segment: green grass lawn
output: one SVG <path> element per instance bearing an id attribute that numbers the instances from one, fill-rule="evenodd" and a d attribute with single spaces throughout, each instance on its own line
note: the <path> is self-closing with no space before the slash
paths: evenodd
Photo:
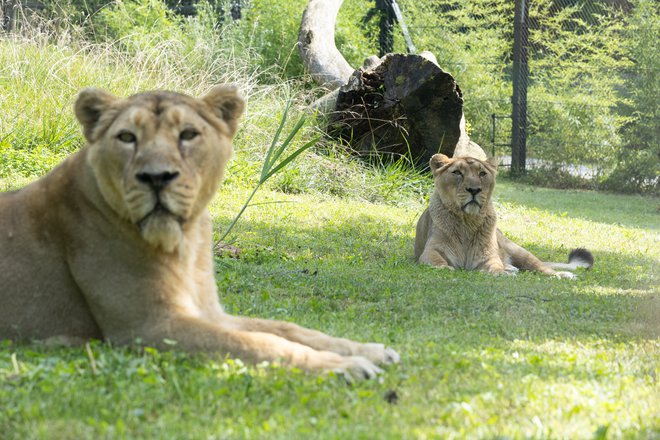
<path id="1" fill-rule="evenodd" d="M 593 250 L 596 260 L 593 270 L 580 272 L 577 281 L 554 279 L 524 272 L 516 277 L 496 277 L 474 272 L 435 270 L 412 262 L 414 228 L 432 179 L 397 166 L 371 167 L 350 159 L 334 145 L 322 144 L 273 178 L 258 194 L 227 240 L 242 249 L 241 259 L 217 256 L 217 279 L 222 302 L 230 313 L 292 321 L 339 336 L 388 344 L 398 350 L 403 360 L 376 380 L 350 384 L 338 377 L 313 375 L 269 365 L 247 367 L 235 360 L 114 347 L 98 342 L 80 348 L 56 348 L 0 341 L 0 439 L 275 439 L 618 438 L 660 439 L 660 200 L 600 193 L 552 190 L 515 184 L 500 177 L 495 197 L 502 231 L 543 259 L 564 261 L 570 249 L 581 245 Z M 15 189 L 47 171 L 83 144 L 71 107 L 77 91 L 86 86 L 102 87 L 122 96 L 157 87 L 200 95 L 216 83 L 237 82 L 248 102 L 228 175 L 211 208 L 219 238 L 249 195 L 284 108 L 293 100 L 297 113 L 317 96 L 303 79 L 284 78 L 276 67 L 261 68 L 258 53 L 248 46 L 262 40 L 240 32 L 188 20 L 182 26 L 158 19 L 160 28 L 133 29 L 135 13 L 114 20 L 118 40 L 91 42 L 72 27 L 60 31 L 24 30 L 22 36 L 0 38 L 0 190 Z M 308 141 L 326 122 L 311 118 L 299 143 Z M 299 21 L 285 6 L 273 17 Z"/>
<path id="2" fill-rule="evenodd" d="M 423 203 L 374 204 L 351 198 L 309 194 L 293 195 L 265 190 L 259 193 L 228 239 L 243 250 L 240 258 L 217 257 L 217 279 L 222 302 L 231 313 L 289 320 L 339 336 L 385 343 L 400 351 L 402 363 L 387 370 L 378 380 L 349 384 L 334 376 L 318 376 L 273 366 L 244 367 L 239 361 L 146 350 L 115 348 L 97 342 L 86 348 L 56 348 L 0 342 L 0 439 L 148 438 L 153 439 L 294 438 L 421 438 L 660 438 L 660 218 L 657 199 L 586 192 L 550 190 L 518 185 L 502 179 L 495 193 L 502 231 L 543 258 L 563 261 L 571 247 L 587 246 L 597 258 L 593 270 L 580 272 L 578 281 L 554 279 L 524 272 L 516 277 L 495 277 L 475 272 L 441 271 L 416 265 L 411 258 L 415 224 Z M 211 207 L 219 237 L 249 193 L 249 188 L 234 183 L 231 175 Z"/>

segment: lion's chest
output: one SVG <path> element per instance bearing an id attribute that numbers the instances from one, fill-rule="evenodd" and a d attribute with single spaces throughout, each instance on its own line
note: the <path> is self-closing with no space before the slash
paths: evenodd
<path id="1" fill-rule="evenodd" d="M 433 220 L 434 234 L 436 238 L 436 249 L 451 267 L 462 269 L 471 270 L 480 269 L 497 251 L 497 245 L 495 233 L 495 219 L 488 215 L 481 217 L 460 215 L 449 211 L 436 199 L 431 201 L 429 209 Z"/>
<path id="2" fill-rule="evenodd" d="M 488 248 L 487 239 L 479 234 L 470 234 L 462 233 L 449 236 L 448 241 L 449 246 L 444 249 L 444 257 L 452 268 L 453 267 L 468 270 L 475 270 L 480 268 L 487 259 L 489 253 Z"/>

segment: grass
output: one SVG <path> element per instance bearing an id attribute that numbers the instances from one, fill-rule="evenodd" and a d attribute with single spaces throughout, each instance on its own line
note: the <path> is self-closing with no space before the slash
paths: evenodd
<path id="1" fill-rule="evenodd" d="M 414 227 L 431 186 L 430 177 L 399 166 L 368 167 L 327 143 L 305 152 L 262 186 L 226 240 L 243 250 L 239 260 L 218 254 L 216 264 L 221 301 L 231 313 L 294 321 L 335 335 L 389 344 L 402 354 L 402 363 L 389 369 L 377 380 L 349 385 L 334 376 L 316 376 L 271 365 L 245 366 L 236 360 L 116 347 L 93 341 L 88 348 L 57 348 L 0 341 L 0 439 L 322 438 L 660 438 L 660 387 L 658 380 L 660 349 L 660 237 L 657 198 L 537 188 L 500 178 L 495 198 L 503 232 L 544 259 L 562 261 L 572 247 L 585 246 L 594 251 L 596 266 L 580 273 L 577 282 L 524 273 L 514 278 L 460 271 L 442 272 L 412 262 Z M 70 110 L 77 90 L 88 85 L 102 86 L 120 95 L 157 87 L 201 94 L 216 82 L 239 81 L 248 104 L 226 181 L 211 206 L 218 240 L 257 184 L 268 147 L 290 100 L 295 122 L 310 97 L 297 80 L 263 83 L 264 71 L 256 71 L 252 53 L 233 51 L 231 35 L 210 36 L 192 22 L 177 37 L 185 42 L 124 37 L 118 42 L 89 43 L 67 35 L 32 34 L 0 41 L 0 190 L 22 187 L 81 146 L 82 140 Z M 323 122 L 310 118 L 289 151 L 295 151 L 315 136 Z"/>
<path id="2" fill-rule="evenodd" d="M 656 438 L 660 435 L 658 365 L 660 350 L 660 301 L 658 294 L 660 248 L 654 200 L 596 193 L 543 190 L 502 181 L 497 192 L 504 231 L 545 258 L 564 259 L 569 248 L 585 244 L 595 252 L 596 266 L 581 273 L 578 281 L 558 280 L 527 273 L 511 278 L 459 271 L 449 273 L 415 265 L 411 258 L 414 223 L 423 205 L 397 206 L 326 195 L 290 194 L 266 190 L 259 192 L 230 237 L 243 251 L 240 259 L 217 257 L 217 278 L 223 304 L 231 313 L 290 320 L 337 335 L 389 344 L 401 352 L 403 363 L 390 369 L 377 381 L 348 385 L 332 377 L 321 377 L 271 366 L 245 367 L 239 362 L 150 350 L 143 352 L 92 343 L 96 374 L 85 348 L 53 349 L 34 344 L 18 346 L 5 341 L 0 349 L 0 430 L 8 438 L 515 438 Z M 218 233 L 224 231 L 251 189 L 227 184 L 211 205 Z M 613 212 L 605 222 L 600 212 Z"/>

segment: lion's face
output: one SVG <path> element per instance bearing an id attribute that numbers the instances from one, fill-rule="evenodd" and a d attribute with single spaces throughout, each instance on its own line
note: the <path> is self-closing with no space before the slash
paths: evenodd
<path id="1" fill-rule="evenodd" d="M 236 130 L 237 120 L 243 110 L 243 102 L 232 87 L 216 87 L 207 95 L 199 99 L 172 92 L 149 92 L 121 99 L 95 89 L 82 90 L 76 103 L 76 114 L 90 143 L 89 160 L 100 190 L 106 201 L 118 215 L 134 224 L 148 243 L 167 252 L 173 252 L 180 245 L 186 223 L 204 210 L 222 179 L 225 166 L 232 152 L 231 140 Z"/>
<path id="2" fill-rule="evenodd" d="M 435 154 L 430 161 L 430 166 L 433 173 L 435 188 L 444 204 L 450 209 L 472 215 L 478 215 L 489 202 L 495 183 L 496 168 L 494 163 L 482 161 L 469 157 L 450 158 L 441 154 Z"/>

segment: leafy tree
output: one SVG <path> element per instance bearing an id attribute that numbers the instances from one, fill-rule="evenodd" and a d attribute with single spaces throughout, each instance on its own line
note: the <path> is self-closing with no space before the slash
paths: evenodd
<path id="1" fill-rule="evenodd" d="M 621 146 L 620 130 L 628 118 L 617 113 L 617 107 L 627 99 L 619 92 L 625 83 L 620 72 L 631 66 L 621 37 L 625 23 L 623 11 L 599 6 L 594 2 L 580 2 L 570 6 L 558 6 L 554 0 L 538 0 L 531 3 L 530 16 L 532 23 L 530 30 L 530 89 L 528 94 L 530 127 L 529 144 L 530 156 L 541 158 L 557 166 L 564 164 L 593 164 L 601 174 L 610 171 L 616 153 Z"/>
<path id="2" fill-rule="evenodd" d="M 297 47 L 298 31 L 303 12 L 308 2 L 304 0 L 279 1 L 275 0 L 251 0 L 245 3 L 244 18 L 240 24 L 242 31 L 244 44 L 259 55 L 261 67 L 271 70 L 278 67 L 286 78 L 299 77 L 305 73 Z M 364 58 L 377 53 L 377 39 L 375 31 L 375 23 L 369 23 L 362 27 L 361 18 L 365 16 L 372 2 L 366 1 L 346 1 L 340 10 L 337 20 L 335 42 L 339 50 L 351 65 L 356 68 L 362 65 Z"/>
<path id="3" fill-rule="evenodd" d="M 628 123 L 620 130 L 624 145 L 617 151 L 616 166 L 603 184 L 607 188 L 621 191 L 634 192 L 640 191 L 660 196 L 660 108 L 658 104 L 660 97 L 660 49 L 658 45 L 658 35 L 660 35 L 660 4 L 652 0 L 636 0 L 634 9 L 625 32 L 625 45 L 634 64 L 633 68 L 625 72 L 625 84 L 629 99 L 621 106 L 620 111 L 629 118 Z"/>

